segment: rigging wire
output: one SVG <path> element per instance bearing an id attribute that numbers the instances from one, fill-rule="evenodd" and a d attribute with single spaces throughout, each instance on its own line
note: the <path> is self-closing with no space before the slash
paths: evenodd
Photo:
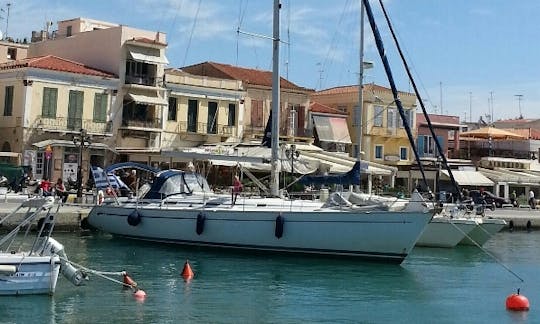
<path id="1" fill-rule="evenodd" d="M 238 24 L 237 27 L 236 48 L 236 60 L 235 65 L 238 66 L 239 60 L 239 40 L 240 32 L 247 8 L 248 2 L 248 0 L 246 0 L 244 7 L 243 5 L 244 1 L 242 0 L 241 0 L 239 6 Z"/>
<path id="2" fill-rule="evenodd" d="M 418 100 L 434 141 L 438 150 L 438 154 L 441 158 L 443 163 L 449 174 L 450 179 L 454 188 L 456 189 L 459 196 L 459 200 L 463 202 L 463 195 L 457 182 L 454 177 L 445 155 L 443 152 L 441 144 L 438 139 L 432 126 L 430 118 L 427 112 L 415 82 L 413 78 L 402 50 L 400 45 L 395 35 L 393 27 L 385 8 L 382 0 L 379 0 L 380 5 L 395 43 L 397 49 L 407 74 Z M 420 161 L 418 161 L 418 162 L 420 166 Z"/>
<path id="3" fill-rule="evenodd" d="M 187 57 L 190 47 L 192 39 L 196 25 L 196 21 L 197 22 L 202 0 L 199 0 L 198 3 L 196 13 L 194 18 L 192 27 L 186 48 L 186 50 L 183 63 L 182 65 L 184 66 L 186 65 Z"/>
<path id="4" fill-rule="evenodd" d="M 316 85 L 318 81 L 322 89 L 323 87 L 323 79 L 322 74 L 326 71 L 329 66 L 329 62 L 333 59 L 335 51 L 333 50 L 337 47 L 338 31 L 341 29 L 336 28 L 333 35 L 328 49 L 324 59 L 321 65 L 321 75 L 316 82 Z M 350 6 L 350 0 L 347 0 L 343 8 L 336 27 L 340 27 L 344 19 L 345 14 Z"/>
<path id="5" fill-rule="evenodd" d="M 169 34 L 173 34 L 172 33 L 176 24 L 177 19 L 179 11 L 181 10 L 182 5 L 183 1 L 179 1 L 176 7 L 175 12 L 173 19 L 173 20 L 170 27 L 169 28 Z"/>

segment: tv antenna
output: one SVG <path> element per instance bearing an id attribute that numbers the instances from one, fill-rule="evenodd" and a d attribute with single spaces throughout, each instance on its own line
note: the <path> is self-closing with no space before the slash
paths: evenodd
<path id="1" fill-rule="evenodd" d="M 0 8 L 0 11 L 6 13 L 6 27 L 3 39 L 7 39 L 8 35 L 9 19 L 11 3 L 9 1 L 6 5 L 6 9 Z"/>
<path id="2" fill-rule="evenodd" d="M 519 119 L 523 119 L 523 116 L 521 110 L 521 103 L 523 96 L 522 94 L 517 94 L 513 96 L 517 97 L 518 101 L 519 115 Z"/>

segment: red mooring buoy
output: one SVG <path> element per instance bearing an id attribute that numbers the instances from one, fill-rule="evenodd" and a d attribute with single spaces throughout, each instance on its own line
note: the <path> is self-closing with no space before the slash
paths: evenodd
<path id="1" fill-rule="evenodd" d="M 182 277 L 186 280 L 192 279 L 194 276 L 194 272 L 193 272 L 189 263 L 189 261 L 186 261 L 183 268 L 182 273 Z"/>
<path id="2" fill-rule="evenodd" d="M 528 311 L 530 306 L 528 299 L 524 296 L 520 295 L 520 291 L 518 288 L 517 292 L 507 297 L 506 302 L 506 307 L 508 310 L 517 311 Z"/>
<path id="3" fill-rule="evenodd" d="M 123 278 L 123 283 L 126 285 L 134 288 L 137 287 L 137 283 L 125 272 L 124 271 Z"/>

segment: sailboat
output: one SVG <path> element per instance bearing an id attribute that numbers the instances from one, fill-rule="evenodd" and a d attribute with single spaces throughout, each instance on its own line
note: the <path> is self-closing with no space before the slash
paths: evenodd
<path id="1" fill-rule="evenodd" d="M 394 209 L 382 204 L 368 205 L 357 205 L 333 198 L 335 204 L 318 201 L 296 200 L 279 195 L 278 153 L 279 139 L 279 13 L 280 5 L 278 0 L 274 0 L 273 39 L 273 72 L 271 141 L 272 157 L 271 189 L 272 197 L 239 197 L 234 204 L 231 196 L 213 193 L 204 177 L 194 172 L 175 170 L 160 171 L 155 176 L 153 183 L 142 188 L 137 197 L 122 199 L 105 199 L 102 204 L 94 206 L 88 216 L 88 223 L 95 228 L 119 236 L 135 239 L 195 246 L 268 252 L 350 257 L 396 263 L 401 263 L 412 250 L 417 240 L 434 214 L 434 208 L 417 193 L 406 203 Z"/>

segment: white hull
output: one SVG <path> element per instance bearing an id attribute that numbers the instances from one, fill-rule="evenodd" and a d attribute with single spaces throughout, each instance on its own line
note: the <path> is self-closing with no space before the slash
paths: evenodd
<path id="1" fill-rule="evenodd" d="M 452 248 L 459 244 L 465 237 L 475 230 L 478 226 L 474 220 L 468 219 L 454 219 L 447 217 L 434 217 L 428 225 L 416 244 L 416 246 L 429 247 L 433 247 Z"/>
<path id="2" fill-rule="evenodd" d="M 139 205 L 138 214 L 141 222 L 134 226 L 128 224 L 127 218 L 135 209 L 135 204 L 94 206 L 88 217 L 89 224 L 97 229 L 117 235 L 144 240 L 200 246 L 281 252 L 290 252 L 367 258 L 400 263 L 412 249 L 421 232 L 432 217 L 432 213 L 427 208 L 419 211 L 344 210 L 322 208 L 320 203 L 299 200 L 291 201 L 274 198 L 258 199 L 243 199 L 235 206 L 224 204 L 213 207 L 207 203 L 205 209 L 194 203 L 187 207 L 184 201 L 182 206 L 175 204 L 155 204 Z M 276 220 L 279 216 L 283 218 L 282 236 L 278 238 L 279 226 Z M 199 222 L 201 233 L 197 234 L 197 217 L 206 219 Z"/>
<path id="3" fill-rule="evenodd" d="M 501 219 L 497 219 L 479 218 L 477 221 L 479 226 L 472 231 L 472 232 L 467 235 L 470 237 L 466 237 L 461 240 L 459 244 L 462 245 L 476 245 L 471 240 L 471 239 L 479 245 L 481 246 L 487 242 L 491 237 L 502 229 L 506 225 L 506 221 Z"/>
<path id="4" fill-rule="evenodd" d="M 0 290 L 0 295 L 46 294 L 52 295 L 54 293 L 60 269 L 60 259 L 57 255 L 49 256 L 39 256 L 33 255 L 31 256 L 20 253 L 15 254 L 7 253 L 0 253 Z M 14 271 L 9 271 L 11 267 Z"/>

